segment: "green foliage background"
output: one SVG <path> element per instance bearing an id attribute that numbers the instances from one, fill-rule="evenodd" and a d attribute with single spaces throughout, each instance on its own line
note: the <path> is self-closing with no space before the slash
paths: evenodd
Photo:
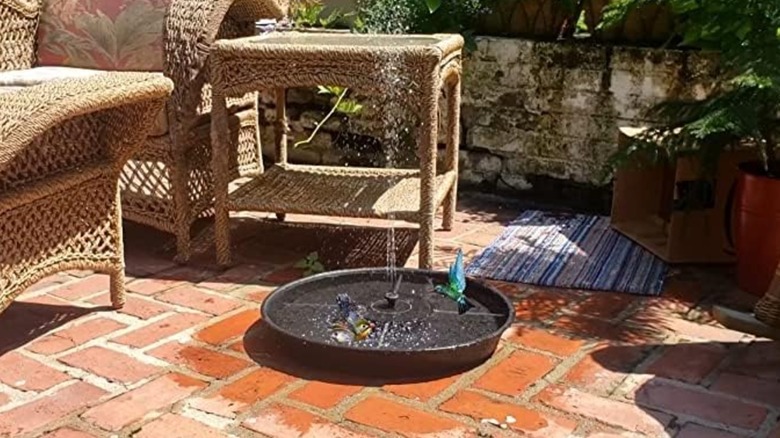
<path id="1" fill-rule="evenodd" d="M 759 148 L 764 160 L 767 173 L 776 177 L 780 176 L 780 166 L 777 162 L 777 141 L 780 111 L 780 0 L 616 0 L 606 8 L 602 27 L 617 26 L 632 9 L 645 4 L 669 3 L 678 17 L 681 46 L 717 52 L 724 74 L 714 93 L 701 101 L 674 101 L 663 103 L 652 110 L 650 116 L 660 121 L 660 126 L 650 130 L 637 142 L 614 156 L 610 164 L 612 169 L 624 164 L 636 155 L 655 160 L 672 160 L 685 155 L 696 155 L 702 160 L 705 170 L 713 169 L 721 152 L 742 144 L 749 144 Z"/>

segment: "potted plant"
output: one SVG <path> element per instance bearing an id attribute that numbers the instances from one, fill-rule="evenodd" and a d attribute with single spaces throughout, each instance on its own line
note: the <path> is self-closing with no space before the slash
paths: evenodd
<path id="1" fill-rule="evenodd" d="M 565 22 L 574 15 L 577 6 L 575 0 L 495 0 L 490 7 L 490 11 L 480 20 L 476 30 L 481 34 L 490 35 L 516 37 L 530 37 L 542 39 L 555 39 L 559 37 Z"/>
<path id="2" fill-rule="evenodd" d="M 600 28 L 599 25 L 602 21 L 605 7 L 615 2 L 611 0 L 584 0 L 583 5 L 584 18 L 588 29 L 594 37 L 599 40 L 613 42 L 627 42 L 635 44 L 649 43 L 654 44 L 668 42 L 675 34 L 675 23 L 674 14 L 668 2 L 647 2 L 634 8 L 624 16 L 619 23 L 613 23 L 607 28 Z"/>
<path id="3" fill-rule="evenodd" d="M 683 45 L 700 49 L 717 51 L 723 71 L 722 79 L 710 96 L 700 101 L 667 102 L 652 109 L 650 116 L 662 123 L 649 130 L 637 141 L 613 157 L 612 165 L 619 165 L 634 155 L 655 157 L 671 161 L 683 156 L 696 156 L 706 169 L 716 162 L 723 151 L 746 145 L 758 149 L 763 160 L 743 163 L 734 192 L 731 229 L 734 239 L 737 262 L 737 280 L 741 288 L 756 295 L 764 295 L 780 259 L 780 159 L 777 155 L 780 107 L 780 2 L 773 0 L 616 0 L 605 8 L 603 27 L 619 23 L 638 6 L 667 2 L 678 17 Z"/>

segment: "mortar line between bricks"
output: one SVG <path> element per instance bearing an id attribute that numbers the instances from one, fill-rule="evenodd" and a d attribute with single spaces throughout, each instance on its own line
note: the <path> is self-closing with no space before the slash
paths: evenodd
<path id="1" fill-rule="evenodd" d="M 90 407 L 106 401 L 114 396 L 108 393 L 98 398 L 96 401 L 90 403 L 86 406 L 66 416 L 41 426 L 31 431 L 22 434 L 23 436 L 17 438 L 32 437 L 39 437 L 42 431 L 52 430 L 60 425 L 69 423 L 72 419 L 77 418 Z M 47 398 L 65 388 L 78 384 L 80 380 L 69 380 L 39 393 L 37 395 L 31 402 Z"/>
<path id="2" fill-rule="evenodd" d="M 471 370 L 463 374 L 452 384 L 423 404 L 431 409 L 435 409 L 455 395 L 459 391 L 468 388 L 481 377 L 494 367 L 510 356 L 514 350 L 507 345 L 503 345 L 500 350 L 491 356 L 488 360 L 478 367 Z"/>
<path id="3" fill-rule="evenodd" d="M 622 401 L 634 401 L 628 398 L 637 390 L 640 385 L 646 383 L 648 374 L 643 372 L 656 361 L 661 358 L 666 350 L 666 344 L 659 344 L 652 348 L 649 354 L 635 366 L 621 382 L 610 391 L 608 392 L 607 397 Z"/>
<path id="4" fill-rule="evenodd" d="M 619 313 L 612 319 L 616 323 L 628 320 L 632 316 L 636 315 L 640 309 L 646 305 L 645 301 L 635 300 L 630 303 Z"/>
<path id="5" fill-rule="evenodd" d="M 181 406 L 175 409 L 177 414 L 199 422 L 209 427 L 223 431 L 226 430 L 232 426 L 233 420 L 229 418 L 206 412 L 197 409 L 189 405 L 189 399 L 188 399 L 181 402 Z"/>
<path id="6" fill-rule="evenodd" d="M 141 418 L 125 426 L 117 432 L 111 432 L 113 436 L 117 434 L 120 436 L 129 436 L 141 429 L 148 424 L 168 413 L 176 414 L 181 412 L 182 408 L 186 406 L 188 401 L 199 396 L 210 387 L 209 379 L 215 379 L 208 376 L 203 376 L 198 373 L 175 364 L 171 364 L 164 368 L 161 374 L 145 379 L 145 384 L 170 374 L 177 373 L 192 378 L 203 381 L 207 384 L 204 388 L 194 391 L 188 395 L 184 396 L 181 400 L 167 405 L 162 408 L 149 412 Z M 125 394 L 130 391 L 126 391 L 122 393 L 114 395 L 112 398 L 118 397 Z M 136 389 L 144 385 L 139 384 L 132 389 Z"/>
<path id="7" fill-rule="evenodd" d="M 148 345 L 142 347 L 138 347 L 138 350 L 146 353 L 169 342 L 178 341 L 181 343 L 192 341 L 192 334 L 204 328 L 208 325 L 210 320 L 207 319 L 200 323 L 196 324 L 164 338 L 162 338 Z M 140 329 L 153 325 L 163 319 L 160 319 L 151 324 L 147 324 L 137 328 Z M 114 336 L 108 341 L 116 343 L 115 339 L 120 336 Z"/>
<path id="8" fill-rule="evenodd" d="M 457 414 L 439 410 L 434 407 L 433 408 L 424 403 L 414 400 L 404 398 L 391 393 L 381 393 L 378 397 L 404 405 L 437 417 L 450 419 L 468 428 L 479 429 L 481 425 L 479 421 L 467 415 Z"/>
<path id="9" fill-rule="evenodd" d="M 724 372 L 728 372 L 729 368 L 735 361 L 739 355 L 740 351 L 748 348 L 749 344 L 744 344 L 738 343 L 729 347 L 727 355 L 711 373 L 706 379 L 702 380 L 701 385 L 709 389 L 715 381 L 717 377 L 720 377 Z"/>
<path id="10" fill-rule="evenodd" d="M 261 401 L 251 404 L 245 412 L 237 413 L 233 421 L 233 425 L 231 429 L 247 429 L 243 427 L 243 423 L 248 419 L 257 417 L 259 413 L 266 409 L 270 406 L 281 401 L 288 393 L 304 385 L 300 382 L 293 382 L 271 395 L 262 399 Z"/>
<path id="11" fill-rule="evenodd" d="M 63 372 L 71 378 L 79 380 L 97 387 L 109 393 L 115 394 L 128 388 L 129 386 L 119 383 L 114 383 L 103 377 L 94 374 L 85 370 L 76 367 L 72 367 L 61 362 L 54 357 L 39 355 L 38 360 L 45 365 L 57 371 Z M 30 358 L 35 358 L 37 357 L 25 351 Z M 56 386 L 62 386 L 62 383 L 58 385 Z M 71 351 L 76 353 L 76 350 Z"/>
<path id="12" fill-rule="evenodd" d="M 27 403 L 37 397 L 39 393 L 32 391 L 26 391 L 20 390 L 0 382 L 0 393 L 1 393 L 9 397 L 8 402 L 0 407 L 0 413 L 10 410 L 17 406 Z"/>
<path id="13" fill-rule="evenodd" d="M 240 380 L 256 372 L 260 369 L 267 368 L 261 366 L 258 368 L 251 366 L 238 372 L 225 379 L 218 379 L 211 377 L 203 376 L 209 380 L 209 385 L 197 393 L 196 392 L 198 398 L 204 398 L 218 394 L 223 387 L 231 385 Z M 187 370 L 192 374 L 198 375 L 198 373 Z M 171 364 L 172 367 L 178 367 L 174 364 Z M 296 382 L 290 382 L 291 384 Z M 193 409 L 198 409 L 193 407 Z"/>
<path id="14" fill-rule="evenodd" d="M 20 301 L 24 301 L 31 298 L 35 298 L 47 295 L 54 290 L 71 285 L 83 279 L 81 278 L 72 276 L 68 274 L 63 275 L 68 278 L 67 280 L 62 283 L 54 283 L 38 290 L 32 291 L 33 292 L 28 291 L 24 292 L 19 298 Z M 63 299 L 55 296 L 55 298 L 63 300 Z"/>

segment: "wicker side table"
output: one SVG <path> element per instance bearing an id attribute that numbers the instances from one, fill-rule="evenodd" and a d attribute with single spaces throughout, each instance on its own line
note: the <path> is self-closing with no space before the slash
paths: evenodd
<path id="1" fill-rule="evenodd" d="M 211 53 L 211 79 L 213 87 L 212 129 L 213 165 L 215 184 L 215 234 L 218 264 L 230 265 L 229 211 L 253 211 L 375 218 L 394 218 L 420 223 L 419 266 L 428 269 L 432 267 L 435 211 L 444 204 L 443 228 L 448 229 L 452 226 L 457 193 L 462 38 L 456 35 L 407 36 L 381 35 L 330 34 L 283 32 L 248 38 L 216 42 Z M 387 92 L 387 65 L 392 65 L 396 76 L 391 79 L 409 89 L 403 104 L 419 115 L 419 169 L 390 169 L 292 165 L 287 163 L 286 89 L 294 87 L 311 87 L 319 85 L 341 85 L 366 94 Z M 230 194 L 226 155 L 227 124 L 226 99 L 256 90 L 275 90 L 277 112 L 276 141 L 276 165 Z M 443 87 L 447 96 L 446 153 L 444 168 L 437 172 L 436 166 L 439 94 Z"/>

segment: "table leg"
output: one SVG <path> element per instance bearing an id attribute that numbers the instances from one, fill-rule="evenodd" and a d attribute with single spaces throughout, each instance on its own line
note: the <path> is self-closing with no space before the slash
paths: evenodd
<path id="1" fill-rule="evenodd" d="M 286 165 L 288 160 L 287 155 L 287 149 L 288 141 L 287 137 L 289 126 L 288 128 L 286 109 L 286 89 L 282 88 L 277 88 L 275 103 L 276 107 L 275 146 L 275 159 L 277 165 Z M 276 217 L 280 222 L 284 222 L 286 218 L 286 212 L 276 212 Z"/>
<path id="2" fill-rule="evenodd" d="M 276 97 L 275 101 L 276 109 L 276 115 L 275 138 L 276 142 L 275 147 L 275 155 L 276 164 L 287 165 L 287 139 L 288 129 L 286 109 L 286 89 L 282 88 L 278 88 L 276 91 Z"/>
<path id="3" fill-rule="evenodd" d="M 453 184 L 444 201 L 443 222 L 443 229 L 447 231 L 452 230 L 456 209 L 458 185 L 459 163 L 460 123 L 461 77 L 460 72 L 455 72 L 448 79 L 446 90 L 447 104 L 447 144 L 445 166 L 447 171 L 454 171 L 455 177 Z"/>
<path id="4" fill-rule="evenodd" d="M 434 239 L 435 199 L 436 160 L 438 132 L 438 97 L 439 93 L 438 80 L 432 78 L 428 86 L 423 89 L 421 98 L 422 106 L 422 119 L 420 141 L 420 171 L 421 185 L 419 219 L 420 235 L 419 268 L 424 269 L 432 269 L 433 265 Z M 434 73 L 438 75 L 438 71 Z"/>
<path id="5" fill-rule="evenodd" d="M 229 179 L 228 147 L 227 142 L 229 135 L 227 104 L 225 97 L 219 94 L 214 89 L 212 99 L 211 125 L 212 159 L 212 169 L 214 181 L 215 237 L 216 256 L 218 265 L 222 267 L 228 266 L 231 262 L 230 236 L 228 203 Z"/>

